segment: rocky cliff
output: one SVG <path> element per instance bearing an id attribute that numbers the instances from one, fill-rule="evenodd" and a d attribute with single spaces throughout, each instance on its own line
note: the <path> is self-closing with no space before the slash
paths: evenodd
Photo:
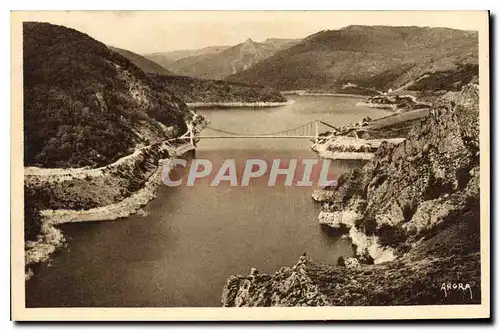
<path id="1" fill-rule="evenodd" d="M 356 169 L 340 177 L 336 188 L 323 197 L 323 205 L 319 219 L 321 223 L 347 234 L 353 241 L 360 264 L 350 263 L 347 267 L 326 265 L 302 258 L 296 266 L 282 269 L 274 275 L 233 276 L 228 281 L 222 297 L 223 306 L 250 306 L 273 305 L 289 306 L 304 305 L 358 305 L 472 303 L 480 303 L 479 200 L 479 94 L 477 85 L 468 85 L 459 92 L 451 92 L 442 97 L 433 107 L 429 114 L 410 133 L 405 141 L 397 145 L 386 143 L 379 147 L 374 158 L 361 169 Z"/>

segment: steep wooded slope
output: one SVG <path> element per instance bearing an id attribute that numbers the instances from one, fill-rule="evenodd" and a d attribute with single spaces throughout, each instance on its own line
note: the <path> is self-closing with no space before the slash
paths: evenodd
<path id="1" fill-rule="evenodd" d="M 103 166 L 129 153 L 139 144 L 147 144 L 184 133 L 185 129 L 184 117 L 188 114 L 186 106 L 178 99 L 166 91 L 158 92 L 152 89 L 144 72 L 122 56 L 87 35 L 72 29 L 47 23 L 25 22 L 23 26 L 24 110 L 24 161 L 26 166 L 58 167 Z"/>

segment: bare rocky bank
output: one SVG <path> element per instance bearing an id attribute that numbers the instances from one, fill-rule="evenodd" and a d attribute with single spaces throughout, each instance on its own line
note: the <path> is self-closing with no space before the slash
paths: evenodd
<path id="1" fill-rule="evenodd" d="M 261 275 L 254 269 L 249 276 L 230 276 L 223 291 L 221 303 L 225 306 L 314 306 L 339 305 L 479 304 L 481 298 L 480 286 L 479 143 L 479 94 L 477 85 L 467 85 L 459 92 L 449 92 L 435 103 L 427 116 L 411 130 L 406 140 L 397 144 L 384 143 L 379 146 L 373 158 L 362 168 L 353 170 L 339 178 L 337 187 L 324 194 L 315 193 L 322 202 L 322 210 L 319 217 L 320 223 L 348 235 L 356 249 L 357 259 L 336 266 L 328 265 L 301 257 L 295 266 L 281 269 L 273 275 Z M 443 286 L 457 289 L 460 283 L 466 290 L 442 291 Z"/>

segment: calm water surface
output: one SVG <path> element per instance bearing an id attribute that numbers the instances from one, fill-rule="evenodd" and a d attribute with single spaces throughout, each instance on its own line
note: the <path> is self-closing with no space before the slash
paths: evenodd
<path id="1" fill-rule="evenodd" d="M 261 272 L 272 273 L 281 267 L 293 265 L 304 251 L 310 258 L 334 264 L 339 256 L 352 256 L 351 245 L 346 239 L 331 237 L 315 221 L 320 209 L 311 199 L 312 188 L 287 187 L 281 186 L 267 187 L 267 177 L 253 181 L 249 187 L 210 186 L 208 180 L 191 187 L 182 186 L 174 188 L 161 186 L 157 198 L 146 207 L 147 216 L 133 216 L 123 220 L 78 224 L 67 224 L 60 227 L 68 240 L 68 246 L 55 254 L 50 264 L 36 267 L 34 276 L 26 285 L 27 306 L 73 306 L 78 307 L 101 306 L 220 306 L 220 296 L 227 277 L 232 274 L 248 274 L 252 266 Z M 293 128 L 317 119 L 338 126 L 358 121 L 367 116 L 374 118 L 385 116 L 388 112 L 380 109 L 360 108 L 353 105 L 360 99 L 341 97 L 293 96 L 294 104 L 278 108 L 260 109 L 225 109 L 199 111 L 211 120 L 211 126 L 229 131 L 245 133 L 265 133 Z M 264 159 L 317 158 L 308 148 L 309 140 L 230 140 L 200 140 L 195 157 L 209 159 L 216 163 L 233 157 L 240 166 L 248 157 Z M 335 161 L 329 170 L 335 174 L 341 174 L 360 163 Z"/>

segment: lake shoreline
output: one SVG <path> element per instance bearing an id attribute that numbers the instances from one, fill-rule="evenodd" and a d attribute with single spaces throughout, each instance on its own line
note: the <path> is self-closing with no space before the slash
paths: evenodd
<path id="1" fill-rule="evenodd" d="M 109 221 L 127 217 L 137 213 L 147 204 L 156 197 L 156 193 L 162 182 L 161 177 L 165 170 L 169 172 L 172 170 L 171 160 L 179 157 L 195 149 L 195 145 L 183 138 L 173 138 L 136 149 L 133 153 L 129 154 L 106 166 L 95 168 L 86 167 L 73 169 L 25 167 L 25 186 L 41 194 L 47 194 L 47 190 L 52 191 L 62 190 L 65 194 L 61 197 L 62 201 L 58 203 L 56 196 L 54 205 L 62 204 L 69 197 L 86 202 L 85 191 L 74 191 L 72 196 L 64 188 L 73 187 L 75 183 L 86 181 L 93 187 L 101 185 L 107 186 L 107 193 L 112 194 L 93 203 L 100 201 L 103 205 L 87 208 L 66 208 L 44 209 L 40 210 L 40 231 L 35 241 L 31 240 L 25 240 L 25 280 L 29 280 L 33 275 L 33 270 L 28 266 L 48 261 L 53 253 L 65 244 L 66 240 L 62 233 L 56 226 L 65 223 Z M 198 132 L 207 124 L 204 118 L 194 114 L 194 118 L 186 123 L 189 132 Z M 137 170 L 142 176 L 142 184 L 128 196 L 120 192 L 135 182 L 141 178 L 137 178 Z M 80 203 L 84 205 L 90 203 Z"/>
<path id="2" fill-rule="evenodd" d="M 276 107 L 280 107 L 293 104 L 295 100 L 289 100 L 285 102 L 204 102 L 186 103 L 187 106 L 192 109 L 200 109 L 221 108 L 259 108 Z"/>

